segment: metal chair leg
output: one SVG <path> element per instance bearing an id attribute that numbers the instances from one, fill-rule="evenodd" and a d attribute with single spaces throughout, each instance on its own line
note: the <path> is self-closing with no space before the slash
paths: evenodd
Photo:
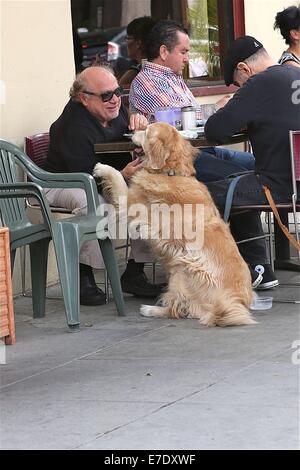
<path id="1" fill-rule="evenodd" d="M 125 308 L 122 290 L 121 287 L 119 271 L 115 254 L 112 244 L 110 239 L 98 239 L 102 255 L 109 277 L 113 295 L 117 310 L 120 316 L 125 316 Z"/>
<path id="2" fill-rule="evenodd" d="M 269 246 L 270 262 L 273 272 L 274 270 L 274 254 L 273 237 L 272 220 L 272 216 L 271 212 L 268 212 L 267 215 L 267 222 L 269 235 L 268 240 L 269 238 Z"/>

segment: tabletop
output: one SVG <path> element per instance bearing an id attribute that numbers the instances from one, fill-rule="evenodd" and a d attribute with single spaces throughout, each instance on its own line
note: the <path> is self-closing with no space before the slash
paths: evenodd
<path id="1" fill-rule="evenodd" d="M 129 139 L 124 139 L 124 140 L 107 143 L 96 143 L 94 146 L 94 150 L 96 154 L 101 153 L 127 152 L 133 151 L 137 146 Z M 207 140 L 204 135 L 194 139 L 187 139 L 194 147 L 201 148 L 216 146 L 221 144 Z M 244 142 L 248 140 L 247 134 L 243 133 L 236 133 L 226 145 L 230 144 L 234 144 Z"/>

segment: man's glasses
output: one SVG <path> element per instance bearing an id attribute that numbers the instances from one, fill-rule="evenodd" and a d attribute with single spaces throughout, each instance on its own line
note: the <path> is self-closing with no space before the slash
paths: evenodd
<path id="1" fill-rule="evenodd" d="M 94 92 L 86 91 L 87 90 L 82 91 L 82 93 L 95 96 L 101 99 L 103 103 L 104 102 L 107 102 L 111 100 L 114 94 L 115 95 L 118 97 L 120 97 L 123 93 L 123 88 L 119 86 L 119 87 L 112 91 L 108 91 L 98 94 Z"/>
<path id="2" fill-rule="evenodd" d="M 136 39 L 132 36 L 127 35 L 125 38 L 126 41 L 134 40 Z"/>

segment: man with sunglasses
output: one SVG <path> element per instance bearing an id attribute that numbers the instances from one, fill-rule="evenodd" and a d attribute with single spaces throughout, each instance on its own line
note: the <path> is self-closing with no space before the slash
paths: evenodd
<path id="1" fill-rule="evenodd" d="M 122 89 L 118 85 L 117 79 L 109 68 L 96 66 L 87 68 L 79 74 L 73 84 L 70 91 L 70 98 L 61 115 L 52 125 L 50 129 L 50 145 L 45 170 L 52 172 L 85 172 L 91 174 L 97 161 L 94 151 L 94 143 L 113 142 L 121 139 L 125 132 L 146 129 L 147 121 L 145 117 L 138 114 L 133 114 L 129 117 L 126 108 L 121 102 Z M 149 283 L 143 271 L 144 262 L 153 261 L 151 254 L 144 243 L 139 240 L 131 240 L 131 246 L 134 258 L 129 260 L 125 272 L 120 279 L 123 291 L 137 296 L 156 298 L 161 292 L 161 286 L 154 285 Z M 100 305 L 105 303 L 105 295 L 96 285 L 92 269 L 100 269 L 104 267 L 97 240 L 84 243 L 80 255 L 80 302 L 84 305 Z M 86 209 L 86 201 L 85 192 L 81 189 L 61 189 L 52 188 L 45 191 L 51 205 L 62 207 L 72 210 L 74 214 L 85 213 Z M 120 169 L 123 176 L 127 181 L 141 167 L 140 160 L 136 159 Z M 124 154 L 120 154 L 120 160 L 124 159 Z M 99 196 L 101 203 L 103 198 Z"/>

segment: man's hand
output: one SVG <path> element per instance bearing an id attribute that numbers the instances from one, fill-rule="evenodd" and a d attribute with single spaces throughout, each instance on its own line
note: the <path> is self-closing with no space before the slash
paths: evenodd
<path id="1" fill-rule="evenodd" d="M 126 166 L 121 172 L 121 173 L 126 181 L 129 181 L 134 174 L 142 168 L 143 164 L 141 159 L 140 158 L 136 158 L 136 159 L 126 165 Z"/>
<path id="2" fill-rule="evenodd" d="M 225 96 L 218 101 L 217 101 L 215 106 L 217 110 L 224 107 L 232 97 L 231 95 L 227 95 Z"/>
<path id="3" fill-rule="evenodd" d="M 128 128 L 132 131 L 140 130 L 144 130 L 147 128 L 148 122 L 145 116 L 136 113 L 131 115 L 129 120 L 129 124 Z"/>

